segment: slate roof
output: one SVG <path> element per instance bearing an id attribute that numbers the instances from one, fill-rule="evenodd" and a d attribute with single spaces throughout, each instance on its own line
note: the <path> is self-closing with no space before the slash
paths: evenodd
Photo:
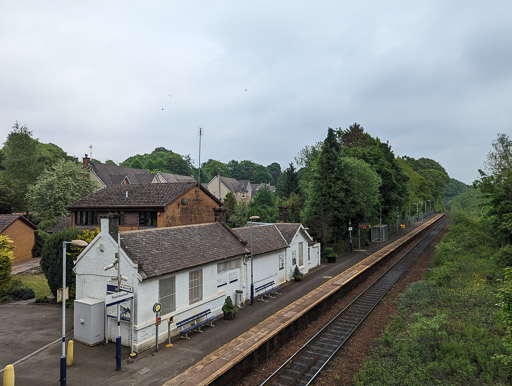
<path id="1" fill-rule="evenodd" d="M 244 247 L 242 243 L 228 227 L 219 223 L 202 224 L 126 232 L 122 233 L 121 247 L 133 261 L 139 265 L 139 272 L 144 279 L 175 272 L 207 263 L 247 254 L 248 250 Z"/>
<path id="2" fill-rule="evenodd" d="M 158 174 L 164 178 L 168 183 L 180 182 L 195 181 L 193 177 L 174 174 L 164 172 L 160 172 L 156 174 Z"/>
<path id="3" fill-rule="evenodd" d="M 105 164 L 98 162 L 90 162 L 89 166 L 100 179 L 104 182 L 107 187 L 116 184 L 121 184 L 124 179 L 127 178 L 131 184 L 146 183 L 150 183 L 153 176 L 154 175 L 146 170 L 113 165 Z"/>
<path id="4" fill-rule="evenodd" d="M 49 233 L 55 233 L 60 231 L 64 229 L 67 229 L 72 227 L 72 220 L 71 216 L 66 216 L 68 217 L 60 217 L 57 221 L 56 225 L 51 228 L 48 232 Z"/>
<path id="5" fill-rule="evenodd" d="M 256 255 L 270 252 L 288 247 L 287 243 L 276 226 L 273 224 L 268 225 L 263 225 L 253 226 L 253 254 Z M 247 248 L 250 248 L 250 227 L 245 227 L 232 229 L 234 233 L 247 243 Z"/>
<path id="6" fill-rule="evenodd" d="M 31 222 L 27 219 L 21 215 L 17 214 L 0 214 L 0 232 L 4 231 L 4 230 L 17 220 L 19 219 L 29 226 L 34 229 L 38 228 Z"/>
<path id="7" fill-rule="evenodd" d="M 114 209 L 145 208 L 162 209 L 171 202 L 173 202 L 184 194 L 197 186 L 197 182 L 179 182 L 175 183 L 167 183 L 115 185 L 109 186 L 80 199 L 69 206 L 67 210 L 86 209 Z M 200 187 L 204 192 L 211 197 L 221 205 L 220 201 L 213 196 L 206 188 Z"/>
<path id="8" fill-rule="evenodd" d="M 265 183 L 261 183 L 259 184 L 251 184 L 251 197 L 254 197 L 257 193 L 258 189 L 263 185 L 266 185 L 272 193 L 275 193 L 276 187 Z"/>
<path id="9" fill-rule="evenodd" d="M 299 228 L 301 232 L 308 241 L 308 245 L 314 244 L 313 239 L 305 232 L 300 223 L 276 223 L 276 226 L 279 230 L 289 245 L 291 243 Z"/>
<path id="10" fill-rule="evenodd" d="M 243 192 L 247 193 L 250 186 L 250 181 L 248 180 L 237 180 L 233 178 L 225 177 L 220 176 L 220 178 L 222 182 L 226 185 L 227 188 L 235 193 L 238 192 L 243 193 Z"/>

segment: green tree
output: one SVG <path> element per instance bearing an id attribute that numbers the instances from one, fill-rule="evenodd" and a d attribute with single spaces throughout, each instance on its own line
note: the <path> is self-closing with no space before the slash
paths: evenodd
<path id="1" fill-rule="evenodd" d="M 321 147 L 321 151 L 315 164 L 312 171 L 312 176 L 308 186 L 304 212 L 304 218 L 307 225 L 312 231 L 312 233 L 317 235 L 326 246 L 336 246 L 341 239 L 343 233 L 338 225 L 344 222 L 343 204 L 342 183 L 339 177 L 342 173 L 342 165 L 340 161 L 340 155 L 341 149 L 334 130 L 329 127 L 327 136 Z"/>
<path id="2" fill-rule="evenodd" d="M 39 218 L 43 220 L 70 215 L 66 207 L 75 201 L 94 192 L 97 188 L 96 182 L 89 179 L 87 171 L 78 162 L 60 160 L 54 166 L 44 171 L 36 181 L 34 185 L 29 188 L 27 195 L 28 202 L 30 210 L 38 214 Z"/>
<path id="3" fill-rule="evenodd" d="M 16 211 L 27 211 L 27 203 L 25 197 L 29 187 L 36 179 L 42 170 L 42 166 L 38 162 L 37 141 L 32 138 L 32 133 L 27 127 L 16 122 L 8 136 L 3 148 L 3 166 L 5 170 L 3 172 L 3 178 L 9 193 L 9 198 L 10 206 Z"/>
<path id="4" fill-rule="evenodd" d="M 8 293 L 11 288 L 11 274 L 12 264 L 14 257 L 12 242 L 7 236 L 0 235 L 0 296 L 4 296 Z"/>
<path id="5" fill-rule="evenodd" d="M 500 242 L 505 243 L 512 244 L 512 142 L 508 136 L 500 133 L 497 138 L 492 144 L 492 149 L 487 156 L 486 167 L 486 171 L 479 170 L 480 176 L 479 180 L 475 181 L 474 185 L 480 189 L 485 202 L 487 215 L 491 223 L 496 236 Z"/>
<path id="6" fill-rule="evenodd" d="M 45 242 L 41 255 L 40 265 L 46 278 L 51 291 L 53 295 L 57 295 L 57 289 L 62 287 L 62 276 L 63 250 L 62 246 L 64 241 L 71 241 L 77 238 L 82 232 L 76 228 L 69 228 L 56 233 L 51 234 Z M 72 271 L 73 265 L 73 260 L 68 251 L 66 258 L 66 286 L 71 286 L 73 279 Z"/>
<path id="7" fill-rule="evenodd" d="M 235 205 L 233 213 L 230 215 L 229 220 L 230 225 L 234 227 L 242 227 L 248 221 L 249 215 L 249 207 L 248 203 L 244 202 L 240 202 Z"/>
<path id="8" fill-rule="evenodd" d="M 267 168 L 268 170 L 272 176 L 274 185 L 276 184 L 279 177 L 281 173 L 281 167 L 279 163 L 275 162 L 274 162 L 267 166 Z"/>
<path id="9" fill-rule="evenodd" d="M 235 194 L 231 191 L 228 191 L 228 192 L 224 198 L 223 203 L 225 207 L 227 210 L 227 215 L 228 219 L 235 211 L 235 209 L 237 202 Z"/>
<path id="10" fill-rule="evenodd" d="M 216 160 L 210 159 L 201 165 L 201 180 L 205 182 L 209 182 L 218 174 L 224 177 L 231 177 L 230 172 L 228 165 Z"/>
<path id="11" fill-rule="evenodd" d="M 384 217 L 388 217 L 392 214 L 394 214 L 397 207 L 402 208 L 406 205 L 408 196 L 407 185 L 408 178 L 398 164 L 389 144 L 381 142 L 378 138 L 374 138 L 364 131 L 363 127 L 356 123 L 345 130 L 338 129 L 338 135 L 342 144 L 343 155 L 355 158 L 360 159 L 371 165 L 381 178 L 382 182 L 380 189 L 382 211 Z"/>
<path id="12" fill-rule="evenodd" d="M 293 163 L 290 163 L 289 166 L 280 176 L 277 183 L 276 188 L 277 193 L 280 197 L 285 198 L 289 197 L 292 193 L 296 194 L 300 194 L 299 177 L 298 173 L 294 167 Z"/>

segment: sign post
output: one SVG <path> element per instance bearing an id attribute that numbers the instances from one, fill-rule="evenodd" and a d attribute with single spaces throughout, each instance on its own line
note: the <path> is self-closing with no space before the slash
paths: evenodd
<path id="1" fill-rule="evenodd" d="M 157 302 L 158 303 L 155 303 L 153 307 L 153 311 L 156 315 L 156 319 L 155 323 L 156 329 L 156 350 L 158 353 L 158 327 L 161 322 L 160 312 L 161 308 L 161 304 Z"/>

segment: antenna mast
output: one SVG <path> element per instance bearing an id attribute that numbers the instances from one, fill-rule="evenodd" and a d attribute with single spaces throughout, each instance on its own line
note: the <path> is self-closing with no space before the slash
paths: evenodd
<path id="1" fill-rule="evenodd" d="M 199 160 L 198 177 L 198 186 L 200 189 L 200 183 L 201 175 L 200 171 L 201 167 L 201 143 L 202 133 L 202 129 L 203 128 L 199 127 Z"/>
<path id="2" fill-rule="evenodd" d="M 93 148 L 92 143 L 89 147 L 90 151 L 90 158 L 92 159 L 93 158 L 92 151 L 92 146 Z"/>

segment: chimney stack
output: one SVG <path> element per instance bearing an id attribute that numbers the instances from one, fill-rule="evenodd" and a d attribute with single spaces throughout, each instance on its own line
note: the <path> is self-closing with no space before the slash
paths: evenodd
<path id="1" fill-rule="evenodd" d="M 226 224 L 227 220 L 227 213 L 226 215 L 227 209 L 223 207 L 215 207 L 217 208 L 213 208 L 214 212 L 214 221 L 222 224 Z"/>
<path id="2" fill-rule="evenodd" d="M 288 221 L 288 207 L 286 206 L 279 206 L 279 210 L 278 221 L 282 223 L 287 223 Z"/>
<path id="3" fill-rule="evenodd" d="M 90 159 L 86 153 L 83 159 L 83 165 L 84 169 L 87 169 L 90 163 Z"/>
<path id="4" fill-rule="evenodd" d="M 119 221 L 120 217 L 118 213 L 109 213 L 100 217 L 102 218 L 100 219 L 107 219 L 108 221 L 108 232 L 114 240 L 118 241 L 117 240 L 119 229 Z M 100 221 L 102 227 L 105 225 L 103 221 L 100 220 Z M 106 230 L 102 229 L 101 229 L 102 232 Z"/>

